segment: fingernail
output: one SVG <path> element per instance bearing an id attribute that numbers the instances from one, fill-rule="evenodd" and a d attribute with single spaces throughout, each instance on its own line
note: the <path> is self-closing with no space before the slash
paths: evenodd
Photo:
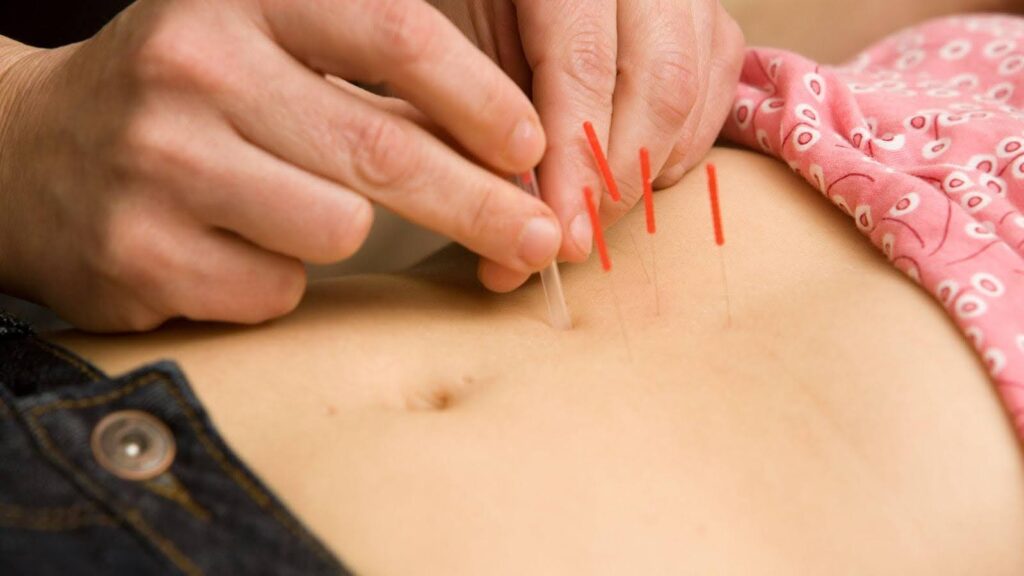
<path id="1" fill-rule="evenodd" d="M 517 124 L 510 137 L 507 146 L 505 156 L 509 163 L 517 167 L 525 168 L 535 165 L 539 160 L 539 154 L 536 150 L 540 133 L 535 123 L 528 118 L 524 118 Z"/>
<path id="2" fill-rule="evenodd" d="M 589 256 L 592 250 L 593 240 L 593 230 L 588 214 L 581 213 L 574 218 L 570 225 L 570 232 L 576 246 L 585 256 Z"/>
<path id="3" fill-rule="evenodd" d="M 532 218 L 524 227 L 519 238 L 519 256 L 531 269 L 539 269 L 552 261 L 558 251 L 560 240 L 560 234 L 557 225 L 551 220 L 547 218 Z"/>

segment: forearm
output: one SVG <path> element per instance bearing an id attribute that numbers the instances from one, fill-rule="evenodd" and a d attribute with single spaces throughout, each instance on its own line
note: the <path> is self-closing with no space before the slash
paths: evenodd
<path id="1" fill-rule="evenodd" d="M 845 0 L 723 0 L 723 4 L 741 24 L 750 45 L 778 47 L 793 50 L 808 57 L 829 63 L 841 62 L 853 56 L 862 49 L 888 34 L 927 19 L 956 13 L 977 12 L 1024 12 L 1024 0 L 861 0 L 853 10 Z"/>

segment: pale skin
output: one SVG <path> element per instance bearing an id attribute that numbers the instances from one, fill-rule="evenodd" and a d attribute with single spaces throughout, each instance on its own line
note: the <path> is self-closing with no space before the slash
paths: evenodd
<path id="1" fill-rule="evenodd" d="M 651 242 L 644 234 L 644 212 L 634 209 L 608 235 L 615 267 L 607 276 L 596 262 L 565 268 L 564 282 L 577 327 L 569 334 L 550 330 L 538 282 L 505 297 L 487 293 L 475 282 L 472 258 L 445 256 L 419 274 L 351 278 L 317 285 L 294 316 L 257 328 L 174 325 L 153 334 L 117 339 L 68 334 L 57 339 L 114 374 L 158 358 L 176 358 L 232 448 L 358 574 L 920 574 L 1012 576 L 1024 572 L 1024 464 L 1017 440 L 984 369 L 937 302 L 890 266 L 839 210 L 776 161 L 748 152 L 715 149 L 709 157 L 720 171 L 733 322 L 727 322 L 702 170 L 659 195 L 657 247 L 660 313 L 654 295 Z M 625 338 L 614 307 L 621 306 Z"/>
<path id="2" fill-rule="evenodd" d="M 556 256 L 578 263 L 590 253 L 588 228 L 581 218 L 579 187 L 597 180 L 578 129 L 581 120 L 592 119 L 604 139 L 627 202 L 602 206 L 605 223 L 613 223 L 639 196 L 637 171 L 629 169 L 639 145 L 651 147 L 659 185 L 670 185 L 708 149 L 727 107 L 744 39 L 717 1 L 574 2 L 434 0 L 443 15 L 419 0 L 333 3 L 326 11 L 312 3 L 162 1 L 144 0 L 87 43 L 43 52 L 0 37 L 0 269 L 0 290 L 48 305 L 81 328 L 103 331 L 144 330 L 173 317 L 253 323 L 286 314 L 300 301 L 306 284 L 301 262 L 324 263 L 345 259 L 359 248 L 370 228 L 372 201 L 467 245 L 482 256 L 478 277 L 490 289 L 508 292 Z M 793 48 L 829 61 L 850 56 L 854 47 L 913 21 L 954 11 L 1020 8 L 1012 0 L 885 1 L 889 18 L 878 20 L 867 7 L 843 18 L 842 34 L 835 35 L 823 15 L 841 13 L 842 2 L 726 0 L 755 42 Z M 547 149 L 540 171 L 547 205 L 521 195 L 497 174 L 521 171 L 537 163 Z M 376 97 L 338 79 L 385 82 L 403 99 Z M 327 25 L 356 19 L 365 26 Z M 452 60 L 463 73 L 453 82 Z M 473 41 L 461 38 L 449 18 Z M 532 93 L 532 105 L 515 85 Z"/>
<path id="3" fill-rule="evenodd" d="M 673 184 L 702 157 L 714 141 L 729 110 L 742 59 L 743 34 L 717 0 L 673 1 L 656 0 L 642 1 L 589 0 L 585 3 L 539 0 L 432 0 L 519 84 L 528 89 L 547 132 L 548 149 L 540 168 L 540 183 L 547 202 L 561 219 L 565 239 L 559 257 L 577 263 L 590 256 L 592 231 L 580 192 L 583 185 L 602 190 L 591 152 L 583 138 L 582 123 L 591 121 L 607 147 L 607 155 L 624 201 L 616 204 L 600 197 L 603 225 L 612 226 L 642 195 L 636 155 L 641 147 L 649 147 L 655 183 L 659 188 Z M 529 276 L 485 259 L 478 273 L 486 287 L 506 292 L 521 285 Z"/>
<path id="4" fill-rule="evenodd" d="M 543 129 L 527 97 L 438 12 L 420 0 L 320 2 L 143 0 L 132 5 L 92 40 L 48 52 L 7 43 L 7 69 L 2 82 L 0 180 L 5 208 L 0 225 L 0 287 L 46 304 L 80 327 L 96 330 L 146 330 L 173 316 L 252 323 L 279 316 L 294 308 L 306 287 L 302 262 L 329 262 L 347 257 L 359 247 L 371 226 L 371 200 L 444 233 L 504 265 L 524 271 L 541 267 L 554 257 L 560 237 L 553 213 L 542 203 L 524 195 L 492 171 L 515 172 L 538 163 L 545 146 Z M 365 82 L 387 82 L 409 101 L 402 108 L 323 77 L 324 73 Z M 428 118 L 481 161 L 469 160 L 416 124 L 420 116 Z M 466 81 L 439 72 L 457 63 L 473 72 Z"/>
<path id="5" fill-rule="evenodd" d="M 581 120 L 592 118 L 618 166 L 643 142 L 653 147 L 657 167 L 667 182 L 682 175 L 683 162 L 671 159 L 673 150 L 685 145 L 690 160 L 709 148 L 728 107 L 742 55 L 742 34 L 715 0 L 474 2 L 476 6 L 520 15 L 518 30 L 500 29 L 524 56 L 517 73 L 534 73 L 533 86 L 521 86 L 463 35 L 445 14 L 423 0 L 228 0 L 139 0 L 90 41 L 54 50 L 36 50 L 2 39 L 0 51 L 0 290 L 46 304 L 77 326 L 96 331 L 146 330 L 174 317 L 257 324 L 295 308 L 305 289 L 304 263 L 330 263 L 350 257 L 367 237 L 374 202 L 460 243 L 481 256 L 480 280 L 493 290 L 511 290 L 557 257 L 580 262 L 590 253 L 590 228 L 581 224 L 580 189 L 596 177 L 579 141 Z M 523 194 L 505 178 L 541 163 L 546 203 Z M 386 84 L 394 99 L 373 95 L 349 83 Z M 655 8 L 671 17 L 655 31 L 648 16 Z M 634 182 L 625 207 L 639 198 Z M 630 71 L 617 84 L 616 70 Z M 611 123 L 613 113 L 630 122 Z"/>
<path id="6" fill-rule="evenodd" d="M 981 364 L 939 306 L 890 266 L 837 209 L 779 163 L 747 152 L 712 150 L 722 178 L 733 323 L 726 325 L 717 249 L 713 248 L 703 176 L 694 172 L 660 194 L 657 245 L 662 310 L 657 314 L 650 277 L 652 252 L 636 210 L 609 232 L 616 271 L 607 277 L 594 262 L 565 268 L 564 280 L 578 328 L 566 334 L 547 329 L 541 289 L 535 282 L 508 296 L 489 295 L 476 284 L 474 261 L 443 256 L 430 271 L 385 277 L 356 277 L 315 286 L 296 315 L 254 329 L 179 323 L 149 335 L 110 339 L 69 333 L 57 339 L 115 374 L 161 357 L 177 359 L 230 445 L 338 555 L 359 573 L 530 574 L 602 573 L 785 574 L 1019 574 L 1024 572 L 1024 466 L 1018 441 Z M 622 305 L 629 352 L 613 310 Z M 849 33 L 874 34 L 866 25 Z"/>

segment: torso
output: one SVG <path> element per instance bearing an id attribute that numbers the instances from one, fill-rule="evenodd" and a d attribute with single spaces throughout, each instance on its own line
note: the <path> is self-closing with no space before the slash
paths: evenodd
<path id="1" fill-rule="evenodd" d="M 507 296 L 488 295 L 471 284 L 416 276 L 356 277 L 315 285 L 300 310 L 287 319 L 254 329 L 177 325 L 143 337 L 109 338 L 64 335 L 60 341 L 115 374 L 160 357 L 177 359 L 231 446 L 347 564 L 361 574 L 649 573 L 1024 574 L 1024 472 L 1017 442 L 982 367 L 937 304 L 887 264 L 839 211 L 779 164 L 751 153 L 717 149 L 710 154 L 721 176 L 727 243 L 721 254 L 713 244 L 702 170 L 656 197 L 659 225 L 654 252 L 637 211 L 609 233 L 615 269 L 605 276 L 596 264 L 564 268 L 564 286 L 578 327 L 567 334 L 548 329 L 539 284 Z M 719 257 L 724 258 L 733 319 L 727 320 Z"/>

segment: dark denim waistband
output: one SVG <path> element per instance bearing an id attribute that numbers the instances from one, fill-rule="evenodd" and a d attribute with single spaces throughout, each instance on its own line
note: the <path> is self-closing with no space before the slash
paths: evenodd
<path id="1" fill-rule="evenodd" d="M 158 362 L 113 379 L 79 357 L 32 334 L 28 327 L 0 311 L 0 574 L 36 575 L 66 574 L 311 575 L 350 573 L 242 463 L 220 437 L 180 370 L 173 362 Z M 170 465 L 152 477 L 126 480 L 98 457 L 96 441 L 97 426 L 121 414 L 141 414 L 167 432 L 174 449 Z"/>

